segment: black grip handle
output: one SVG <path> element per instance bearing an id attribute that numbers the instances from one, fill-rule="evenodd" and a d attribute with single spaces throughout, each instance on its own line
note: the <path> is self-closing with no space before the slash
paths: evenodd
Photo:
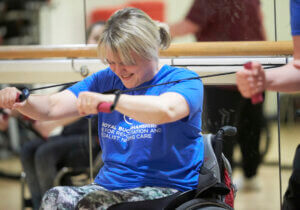
<path id="1" fill-rule="evenodd" d="M 230 126 L 222 126 L 218 131 L 215 136 L 214 146 L 214 150 L 216 155 L 218 164 L 219 164 L 219 168 L 222 174 L 223 174 L 224 170 L 223 172 L 222 150 L 223 152 L 223 141 L 225 136 L 235 136 L 237 132 L 237 131 L 236 127 Z M 223 177 L 223 176 L 224 175 L 220 176 Z"/>
<path id="2" fill-rule="evenodd" d="M 22 93 L 18 96 L 17 101 L 18 102 L 22 102 L 26 100 L 29 96 L 30 94 L 29 89 L 25 88 L 26 89 L 22 89 Z"/>

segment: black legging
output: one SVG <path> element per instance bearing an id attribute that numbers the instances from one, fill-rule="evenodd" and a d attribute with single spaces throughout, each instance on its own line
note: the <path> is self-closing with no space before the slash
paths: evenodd
<path id="1" fill-rule="evenodd" d="M 259 150 L 260 135 L 263 117 L 263 108 L 262 103 L 254 105 L 252 104 L 250 99 L 244 99 L 234 87 L 227 87 L 205 86 L 204 93 L 203 123 L 203 128 L 204 132 L 216 133 L 218 129 L 225 125 L 231 125 L 237 127 L 237 135 L 234 137 L 225 137 L 223 152 L 234 168 L 233 157 L 234 144 L 238 143 L 240 147 L 242 155 L 242 166 L 245 177 L 249 178 L 255 176 L 257 172 L 257 169 L 261 161 Z"/>

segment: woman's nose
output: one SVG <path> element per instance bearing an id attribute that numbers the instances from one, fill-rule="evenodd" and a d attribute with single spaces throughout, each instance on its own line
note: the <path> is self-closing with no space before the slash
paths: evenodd
<path id="1" fill-rule="evenodd" d="M 115 71 L 118 73 L 122 73 L 120 72 L 124 71 L 124 66 L 121 64 L 115 64 Z"/>

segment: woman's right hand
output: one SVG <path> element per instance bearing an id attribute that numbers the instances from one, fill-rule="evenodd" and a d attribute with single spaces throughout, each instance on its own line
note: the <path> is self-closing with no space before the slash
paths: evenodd
<path id="1" fill-rule="evenodd" d="M 15 109 L 21 107 L 26 103 L 23 102 L 18 102 L 20 94 L 22 93 L 21 91 L 14 87 L 8 87 L 1 90 L 0 91 L 0 108 Z"/>

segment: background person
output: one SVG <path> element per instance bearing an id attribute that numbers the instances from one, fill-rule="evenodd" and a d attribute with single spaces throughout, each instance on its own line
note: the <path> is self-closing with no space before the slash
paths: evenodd
<path id="1" fill-rule="evenodd" d="M 225 125 L 232 125 L 237 127 L 237 135 L 234 137 L 226 137 L 223 151 L 234 168 L 233 155 L 234 144 L 238 143 L 240 147 L 242 158 L 242 167 L 245 180 L 241 179 L 234 181 L 239 189 L 252 190 L 257 190 L 259 186 L 256 177 L 257 172 L 261 159 L 259 149 L 260 136 L 263 119 L 263 104 L 252 104 L 250 99 L 243 98 L 235 86 L 204 86 L 205 97 L 204 99 L 203 126 L 204 132 L 216 133 L 219 128 Z M 171 35 L 174 37 L 190 34 L 194 34 L 198 41 L 244 41 L 265 40 L 265 32 L 263 22 L 262 13 L 259 0 L 194 0 L 194 1 L 185 19 L 170 26 Z"/>
<path id="2" fill-rule="evenodd" d="M 88 36 L 87 44 L 97 44 L 100 36 L 103 30 L 105 23 L 104 21 L 98 21 L 94 23 L 90 26 L 89 27 L 87 31 L 87 38 Z"/>
<path id="3" fill-rule="evenodd" d="M 290 0 L 291 28 L 293 39 L 294 50 L 293 57 L 294 55 L 294 60 L 284 66 L 275 69 L 269 70 L 265 72 L 262 67 L 260 63 L 252 63 L 252 71 L 246 70 L 241 70 L 237 72 L 236 76 L 238 89 L 244 97 L 249 98 L 265 90 L 285 92 L 289 92 L 300 91 L 300 21 L 300 2 L 296 0 Z M 300 143 L 296 149 L 295 155 L 293 163 L 293 171 L 289 181 L 288 187 L 284 195 L 283 210 L 293 210 L 300 209 Z"/>
<path id="4" fill-rule="evenodd" d="M 39 209 L 42 197 L 47 190 L 54 186 L 54 181 L 59 170 L 64 167 L 83 168 L 89 167 L 89 151 L 88 128 L 88 124 L 87 119 L 70 118 L 70 119 L 55 121 L 48 121 L 42 122 L 38 121 L 34 126 L 35 129 L 43 134 L 45 138 L 44 139 L 38 138 L 24 144 L 22 148 L 20 156 L 23 169 L 26 174 L 26 180 L 31 196 L 31 200 L 33 205 L 33 209 Z M 92 148 L 93 160 L 99 152 L 99 146 L 97 142 L 97 120 L 93 119 L 93 137 Z M 49 131 L 53 130 L 48 128 L 55 128 L 59 126 L 65 126 L 61 134 L 49 137 L 44 134 Z M 71 180 L 64 180 L 64 184 L 72 184 Z"/>

